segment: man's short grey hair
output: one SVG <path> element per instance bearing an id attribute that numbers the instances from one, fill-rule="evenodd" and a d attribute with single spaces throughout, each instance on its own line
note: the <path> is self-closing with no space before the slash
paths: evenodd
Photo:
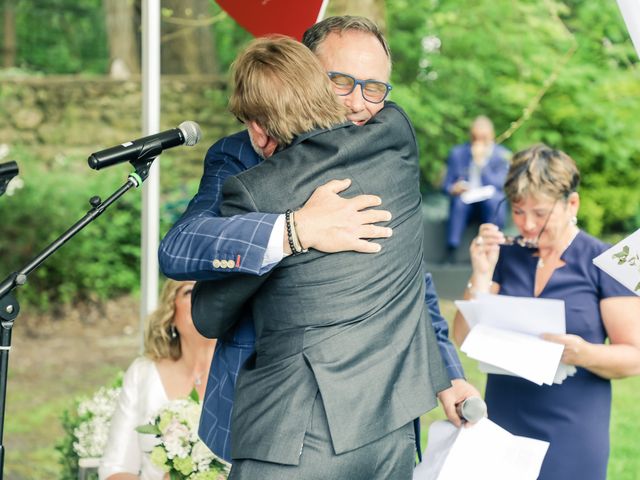
<path id="1" fill-rule="evenodd" d="M 484 115 L 478 115 L 473 121 L 471 127 L 471 129 L 478 127 L 486 128 L 492 131 L 494 130 L 494 126 L 493 123 L 490 118 Z"/>
<path id="2" fill-rule="evenodd" d="M 375 36 L 383 47 L 390 62 L 391 60 L 391 55 L 389 46 L 381 30 L 375 23 L 366 17 L 345 15 L 329 17 L 319 22 L 307 29 L 303 36 L 302 43 L 315 53 L 320 45 L 330 33 L 336 33 L 341 34 L 347 31 L 358 31 L 371 34 Z"/>

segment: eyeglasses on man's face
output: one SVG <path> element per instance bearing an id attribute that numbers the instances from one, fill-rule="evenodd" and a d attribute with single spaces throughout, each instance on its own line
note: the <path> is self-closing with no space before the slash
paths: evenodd
<path id="1" fill-rule="evenodd" d="M 375 80 L 359 80 L 352 76 L 344 73 L 330 71 L 328 75 L 334 86 L 334 90 L 338 96 L 345 96 L 351 94 L 358 84 L 361 86 L 362 95 L 364 99 L 372 103 L 380 103 L 384 101 L 392 87 L 390 84 Z"/>

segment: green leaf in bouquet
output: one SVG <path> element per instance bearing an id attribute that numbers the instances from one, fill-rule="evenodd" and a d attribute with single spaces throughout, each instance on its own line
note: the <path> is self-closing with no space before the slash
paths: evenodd
<path id="1" fill-rule="evenodd" d="M 135 430 L 139 433 L 145 434 L 160 435 L 161 433 L 160 429 L 155 425 L 153 424 L 147 424 L 145 425 L 141 425 L 135 428 Z"/>
<path id="2" fill-rule="evenodd" d="M 194 388 L 190 391 L 189 398 L 196 402 L 196 403 L 200 403 L 199 395 L 196 389 Z"/>

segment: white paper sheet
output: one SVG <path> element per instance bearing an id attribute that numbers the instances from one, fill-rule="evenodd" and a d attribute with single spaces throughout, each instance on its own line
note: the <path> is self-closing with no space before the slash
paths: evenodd
<path id="1" fill-rule="evenodd" d="M 460 349 L 471 358 L 493 365 L 540 385 L 545 384 L 549 385 L 553 383 L 564 348 L 562 344 L 546 341 L 533 336 L 490 326 L 485 324 L 478 324 L 470 331 Z"/>
<path id="2" fill-rule="evenodd" d="M 575 375 L 577 371 L 576 367 L 572 365 L 568 365 L 561 362 L 559 365 L 553 380 L 553 384 L 561 384 L 567 377 Z M 513 373 L 490 364 L 480 361 L 478 363 L 479 370 L 484 373 L 491 374 L 496 374 L 518 376 Z"/>
<path id="3" fill-rule="evenodd" d="M 630 235 L 592 260 L 594 264 L 636 294 L 640 296 L 640 229 Z M 627 253 L 625 255 L 625 248 Z"/>
<path id="4" fill-rule="evenodd" d="M 472 427 L 458 429 L 447 421 L 435 421 L 429 429 L 428 443 L 423 462 L 414 469 L 413 480 L 456 480 L 463 479 L 486 480 L 536 480 L 549 445 L 548 442 L 512 435 L 485 417 Z"/>
<path id="5" fill-rule="evenodd" d="M 537 336 L 543 333 L 566 334 L 565 309 L 563 300 L 535 298 L 531 297 L 519 297 L 503 295 L 481 294 L 474 300 L 477 312 L 477 319 L 479 323 L 526 334 Z"/>
<path id="6" fill-rule="evenodd" d="M 540 385 L 544 384 L 561 383 L 566 377 L 575 373 L 575 367 L 560 367 L 560 361 L 563 345 L 542 340 L 539 336 L 543 333 L 565 334 L 566 330 L 564 302 L 560 300 L 487 294 L 483 294 L 472 300 L 455 302 L 471 329 L 460 350 L 481 363 L 481 370 L 491 373 L 499 373 L 519 376 Z"/>
<path id="7" fill-rule="evenodd" d="M 492 185 L 488 185 L 482 187 L 470 189 L 462 193 L 460 197 L 463 203 L 467 204 L 471 204 L 483 201 L 493 197 L 496 191 L 495 187 Z"/>
<path id="8" fill-rule="evenodd" d="M 478 323 L 477 312 L 477 308 L 474 300 L 457 300 L 453 302 L 464 318 L 469 327 L 472 328 Z"/>

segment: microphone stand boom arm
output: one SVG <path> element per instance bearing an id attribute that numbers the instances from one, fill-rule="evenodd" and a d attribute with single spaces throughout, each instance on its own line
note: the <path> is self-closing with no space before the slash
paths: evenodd
<path id="1" fill-rule="evenodd" d="M 11 274 L 0 283 L 0 442 L 0 480 L 3 479 L 5 451 L 3 441 L 8 365 L 8 359 L 11 346 L 11 334 L 14 321 L 20 310 L 20 306 L 13 292 L 16 288 L 25 284 L 27 280 L 27 276 L 70 239 L 99 216 L 130 189 L 139 187 L 148 176 L 151 165 L 157 156 L 162 151 L 161 146 L 159 150 L 153 155 L 155 149 L 151 148 L 142 158 L 129 162 L 135 167 L 135 172 L 129 174 L 126 182 L 104 201 L 97 196 L 92 197 L 89 201 L 92 207 L 84 216 L 59 237 L 37 255 L 24 267 L 18 271 Z"/>

